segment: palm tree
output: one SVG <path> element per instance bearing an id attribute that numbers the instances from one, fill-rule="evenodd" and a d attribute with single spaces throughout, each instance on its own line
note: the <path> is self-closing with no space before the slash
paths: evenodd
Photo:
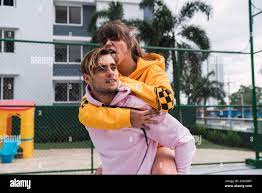
<path id="1" fill-rule="evenodd" d="M 99 18 L 103 18 L 107 21 L 112 20 L 119 19 L 130 25 L 130 24 L 136 26 L 140 32 L 140 38 L 148 45 L 152 46 L 185 48 L 190 49 L 195 48 L 206 49 L 210 49 L 210 43 L 206 33 L 200 26 L 189 24 L 190 21 L 196 13 L 200 12 L 204 13 L 207 17 L 208 20 L 212 11 L 212 7 L 201 1 L 188 2 L 187 1 L 175 17 L 162 0 L 143 0 L 140 4 L 141 9 L 149 8 L 153 14 L 153 18 L 149 21 L 134 20 L 126 21 L 123 18 L 123 5 L 119 2 L 111 2 L 108 9 L 95 12 L 92 17 L 89 27 L 89 31 L 96 32 L 96 23 Z M 162 53 L 168 60 L 171 56 L 173 68 L 173 78 L 174 82 L 178 82 L 177 78 L 182 76 L 182 85 L 192 80 L 186 80 L 186 78 L 191 78 L 195 76 L 200 76 L 201 72 L 201 62 L 207 58 L 209 53 L 191 52 L 185 52 L 185 51 L 177 53 L 177 54 L 173 51 L 154 50 L 154 52 Z M 194 89 L 190 89 L 184 90 L 187 88 L 182 86 L 183 91 L 189 96 L 191 96 Z M 178 72 L 177 61 L 178 53 L 180 57 L 180 69 Z M 178 93 L 178 85 L 174 83 L 175 87 L 175 93 Z M 169 61 L 167 64 L 166 69 L 168 68 Z M 189 99 L 189 102 L 193 100 Z"/>
<path id="2" fill-rule="evenodd" d="M 146 44 L 152 46 L 169 47 L 173 47 L 192 49 L 210 49 L 210 42 L 208 37 L 206 33 L 200 26 L 194 25 L 189 23 L 190 21 L 196 13 L 200 12 L 207 16 L 208 21 L 212 11 L 212 7 L 209 5 L 199 0 L 198 1 L 188 2 L 184 4 L 178 14 L 174 15 L 172 13 L 164 3 L 162 0 L 143 0 L 140 4 L 140 8 L 142 9 L 148 8 L 152 10 L 153 16 L 152 20 L 148 21 L 144 21 L 136 20 L 131 22 L 139 29 L 140 33 L 140 37 Z M 176 83 L 178 77 L 188 70 L 188 72 L 201 74 L 201 62 L 208 58 L 209 52 L 202 53 L 198 52 L 181 52 L 177 53 L 169 51 L 158 50 L 157 52 L 161 52 L 167 59 L 171 56 L 173 69 L 173 79 Z M 181 58 L 179 74 L 176 72 L 178 68 L 177 63 L 177 57 L 179 53 L 180 58 Z M 177 84 L 173 84 L 175 85 L 175 93 L 178 93 Z"/>
<path id="3" fill-rule="evenodd" d="M 94 13 L 91 17 L 90 22 L 88 27 L 88 31 L 92 33 L 93 34 L 96 32 L 97 28 L 96 26 L 98 19 L 102 19 L 106 20 L 104 22 L 116 20 L 118 19 L 123 20 L 124 15 L 123 6 L 121 2 L 113 2 L 113 1 L 109 3 L 109 8 L 107 9 L 94 12 Z"/>
<path id="4" fill-rule="evenodd" d="M 214 75 L 214 71 L 211 72 L 210 72 L 205 76 L 201 76 L 194 79 L 193 84 L 193 88 L 190 98 L 194 104 L 199 104 L 203 101 L 203 105 L 206 106 L 207 100 L 210 98 L 214 98 L 220 101 L 221 104 L 225 103 L 224 99 L 225 97 L 225 92 L 223 88 L 223 83 L 214 80 L 210 80 L 213 75 Z M 208 109 L 204 108 L 204 116 L 207 116 L 207 110 Z"/>
<path id="5" fill-rule="evenodd" d="M 192 73 L 194 74 L 192 74 L 189 70 L 185 70 L 185 71 L 183 74 L 182 72 L 181 81 L 182 79 L 181 84 L 181 90 L 183 90 L 186 96 L 187 100 L 187 104 L 192 104 L 193 102 L 193 98 L 192 98 L 194 95 L 194 86 L 197 84 L 194 84 L 196 79 L 200 76 L 197 74 Z"/>
<path id="6" fill-rule="evenodd" d="M 205 76 L 201 76 L 194 80 L 194 84 L 193 82 L 194 88 L 195 90 L 193 91 L 192 96 L 193 103 L 200 104 L 202 101 L 204 106 L 205 105 L 206 105 L 208 99 L 212 97 L 222 102 L 224 102 L 225 94 L 225 92 L 223 88 L 223 83 L 219 82 L 215 80 L 210 80 L 213 75 L 214 75 L 214 71 L 211 72 L 210 72 Z"/>

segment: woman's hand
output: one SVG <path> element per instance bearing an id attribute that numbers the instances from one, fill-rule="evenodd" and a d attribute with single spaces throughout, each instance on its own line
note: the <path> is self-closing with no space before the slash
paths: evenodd
<path id="1" fill-rule="evenodd" d="M 150 108 L 151 109 L 147 109 L 137 110 L 131 109 L 130 120 L 132 127 L 139 128 L 150 129 L 145 125 L 150 124 L 156 124 L 159 122 L 153 119 L 154 118 L 160 114 L 161 113 L 157 110 Z"/>

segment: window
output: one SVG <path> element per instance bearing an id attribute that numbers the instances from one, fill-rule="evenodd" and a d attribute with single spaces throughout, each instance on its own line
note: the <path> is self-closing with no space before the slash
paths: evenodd
<path id="1" fill-rule="evenodd" d="M 14 6 L 14 0 L 3 0 L 3 5 L 8 6 Z"/>
<path id="2" fill-rule="evenodd" d="M 69 48 L 69 62 L 80 62 L 81 60 L 81 46 L 74 45 L 70 45 Z"/>
<path id="3" fill-rule="evenodd" d="M 69 90 L 69 101 L 79 101 L 80 99 L 80 89 L 81 91 L 80 86 L 80 84 L 78 83 L 70 83 L 68 84 Z"/>
<path id="4" fill-rule="evenodd" d="M 0 98 L 1 100 L 12 99 L 14 98 L 14 78 L 12 77 L 0 77 Z"/>
<path id="5" fill-rule="evenodd" d="M 69 23 L 76 24 L 81 24 L 81 8 L 79 7 L 69 7 Z"/>
<path id="6" fill-rule="evenodd" d="M 55 61 L 58 62 L 67 62 L 67 46 L 65 45 L 55 45 Z"/>
<path id="7" fill-rule="evenodd" d="M 81 61 L 83 51 L 83 46 L 73 45 L 55 45 L 55 62 L 72 63 L 80 63 Z"/>
<path id="8" fill-rule="evenodd" d="M 10 41 L 0 41 L 0 52 L 8 52 L 13 53 L 14 51 L 15 45 L 13 41 L 12 42 Z M 6 30 L 2 29 L 1 31 L 0 29 L 0 38 L 9 39 L 14 39 L 15 36 L 15 32 L 11 30 Z"/>
<path id="9" fill-rule="evenodd" d="M 65 6 L 56 6 L 56 23 L 67 23 L 67 7 Z"/>
<path id="10" fill-rule="evenodd" d="M 55 9 L 55 22 L 58 24 L 81 24 L 82 22 L 82 7 L 66 6 L 56 6 Z"/>
<path id="11" fill-rule="evenodd" d="M 6 41 L 4 43 L 4 52 L 14 52 L 14 42 Z M 14 39 L 14 31 L 4 31 L 4 38 Z"/>
<path id="12" fill-rule="evenodd" d="M 0 0 L 0 5 L 9 6 L 14 6 L 14 0 Z"/>
<path id="13" fill-rule="evenodd" d="M 67 83 L 56 83 L 55 86 L 55 101 L 67 101 Z"/>
<path id="14" fill-rule="evenodd" d="M 55 101 L 58 102 L 79 102 L 82 92 L 80 91 L 84 90 L 82 88 L 82 82 L 81 84 L 79 83 L 69 82 L 65 82 L 63 83 L 55 83 Z"/>

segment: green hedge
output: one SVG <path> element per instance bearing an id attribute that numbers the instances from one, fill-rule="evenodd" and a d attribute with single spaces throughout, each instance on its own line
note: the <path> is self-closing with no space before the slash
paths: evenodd
<path id="1" fill-rule="evenodd" d="M 249 139 L 254 135 L 251 133 L 247 133 L 229 130 L 221 130 L 217 129 L 207 128 L 204 127 L 199 125 L 195 125 L 195 126 L 190 128 L 191 133 L 194 135 L 200 135 L 204 138 L 214 143 L 231 147 L 238 147 L 253 148 L 253 144 L 251 140 Z"/>

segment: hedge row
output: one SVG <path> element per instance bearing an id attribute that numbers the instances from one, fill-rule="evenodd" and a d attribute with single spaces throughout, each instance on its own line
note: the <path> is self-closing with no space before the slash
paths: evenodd
<path id="1" fill-rule="evenodd" d="M 230 130 L 222 130 L 210 128 L 205 128 L 204 126 L 198 125 L 196 125 L 192 128 L 190 128 L 191 133 L 194 135 L 200 135 L 204 138 L 214 143 L 231 147 L 236 147 L 253 148 L 254 143 L 253 142 L 253 134 L 251 133 L 242 132 Z M 262 138 L 262 134 L 258 137 Z"/>

